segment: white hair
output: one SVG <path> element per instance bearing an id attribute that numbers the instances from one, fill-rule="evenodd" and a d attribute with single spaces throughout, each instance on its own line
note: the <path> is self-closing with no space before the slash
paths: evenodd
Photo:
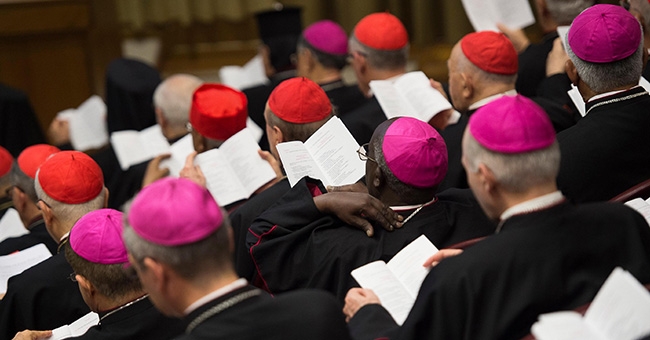
<path id="1" fill-rule="evenodd" d="M 194 91 L 202 84 L 202 80 L 195 76 L 187 74 L 176 74 L 169 77 L 159 84 L 154 92 L 153 99 L 154 105 L 161 110 L 164 117 L 171 125 L 178 126 L 185 126 L 189 119 L 189 113 L 191 106 L 192 99 Z"/>
<path id="2" fill-rule="evenodd" d="M 44 201 L 50 208 L 55 216 L 64 223 L 73 224 L 83 216 L 89 212 L 103 208 L 104 206 L 106 194 L 106 188 L 104 187 L 96 197 L 83 203 L 75 204 L 69 204 L 58 201 L 46 194 L 42 188 L 39 181 L 39 172 L 37 172 L 34 186 L 38 199 Z"/>

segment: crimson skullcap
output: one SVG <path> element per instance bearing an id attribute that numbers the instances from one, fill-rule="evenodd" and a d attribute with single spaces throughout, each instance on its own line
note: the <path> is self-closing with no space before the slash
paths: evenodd
<path id="1" fill-rule="evenodd" d="M 4 147 L 0 146 L 0 177 L 2 177 L 8 174 L 11 169 L 13 162 L 13 157 Z"/>
<path id="2" fill-rule="evenodd" d="M 181 178 L 164 178 L 146 186 L 135 198 L 128 213 L 128 221 L 134 232 L 147 241 L 164 246 L 175 246 L 193 243 L 202 240 L 220 228 L 224 220 L 221 210 L 207 189 L 203 188 L 189 180 Z"/>
<path id="3" fill-rule="evenodd" d="M 60 151 L 57 147 L 46 144 L 37 144 L 25 148 L 17 158 L 17 163 L 21 171 L 30 178 L 35 179 L 36 173 L 39 168 L 51 155 Z"/>
<path id="4" fill-rule="evenodd" d="M 70 245 L 76 254 L 88 261 L 95 263 L 108 265 L 115 264 L 124 264 L 128 263 L 128 258 L 126 249 L 122 239 L 122 213 L 116 210 L 110 209 L 100 209 L 88 213 L 79 219 L 74 225 L 70 232 L 69 239 Z"/>
<path id="5" fill-rule="evenodd" d="M 246 127 L 247 115 L 247 99 L 244 93 L 224 85 L 211 83 L 206 83 L 201 86 L 194 92 L 190 114 L 190 122 L 194 130 L 203 136 L 215 140 L 226 140 L 238 132 Z"/>
<path id="6" fill-rule="evenodd" d="M 585 61 L 595 63 L 608 63 L 624 59 L 632 55 L 640 46 L 642 36 L 640 24 L 634 16 L 620 6 L 604 4 L 599 4 L 586 9 L 574 19 L 568 33 L 568 43 L 575 55 Z"/>
<path id="7" fill-rule="evenodd" d="M 330 115 L 332 111 L 332 106 L 329 99 L 323 89 L 314 82 L 304 77 L 296 77 L 284 81 L 277 86 L 272 92 L 268 100 L 269 109 L 279 118 L 287 122 L 297 124 L 303 124 L 321 121 Z"/>
<path id="8" fill-rule="evenodd" d="M 379 50 L 396 50 L 404 48 L 408 43 L 408 34 L 400 19 L 389 13 L 381 12 L 368 15 L 358 22 L 354 29 L 354 35 L 359 42 L 371 48 Z"/>
<path id="9" fill-rule="evenodd" d="M 491 31 L 482 31 L 468 34 L 460 40 L 460 46 L 466 58 L 476 66 L 482 70 L 491 73 L 505 75 L 513 75 L 517 73 L 518 69 L 518 55 L 514 47 L 509 39 L 504 34 Z"/>
<path id="10" fill-rule="evenodd" d="M 448 159 L 446 144 L 438 132 L 428 124 L 417 119 L 409 117 L 401 117 L 394 121 L 387 129 L 383 139 L 382 150 L 386 164 L 393 174 L 402 182 L 408 185 L 420 188 L 428 188 L 438 185 L 443 179 L 447 173 Z"/>
<path id="11" fill-rule="evenodd" d="M 502 97 L 478 109 L 469 119 L 468 128 L 470 133 L 478 143 L 487 149 L 500 153 L 511 154 L 530 152 L 546 148 L 552 145 L 555 140 L 555 132 L 552 124 L 545 111 L 530 99 L 520 95 Z"/>
<path id="12" fill-rule="evenodd" d="M 346 55 L 348 50 L 348 41 L 347 34 L 340 25 L 330 20 L 323 20 L 314 23 L 306 28 L 303 33 L 304 39 L 316 49 L 325 53 L 336 55 Z"/>
<path id="13" fill-rule="evenodd" d="M 37 173 L 39 183 L 44 192 L 50 197 L 57 201 L 68 204 L 78 204 L 87 202 L 97 197 L 104 188 L 104 181 L 102 171 L 94 160 L 84 153 L 77 151 L 62 151 L 51 155 L 41 166 Z"/>

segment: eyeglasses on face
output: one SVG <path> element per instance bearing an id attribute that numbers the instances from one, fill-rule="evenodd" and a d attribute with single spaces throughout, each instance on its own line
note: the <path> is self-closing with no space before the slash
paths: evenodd
<path id="1" fill-rule="evenodd" d="M 365 161 L 370 160 L 375 163 L 377 163 L 377 161 L 367 155 L 369 143 L 364 143 L 366 144 L 362 144 L 357 151 L 358 157 L 359 155 L 360 160 Z"/>

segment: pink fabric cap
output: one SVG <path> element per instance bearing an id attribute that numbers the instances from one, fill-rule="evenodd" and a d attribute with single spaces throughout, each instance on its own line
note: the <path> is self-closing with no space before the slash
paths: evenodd
<path id="1" fill-rule="evenodd" d="M 585 61 L 595 63 L 608 63 L 624 59 L 632 55 L 639 47 L 642 37 L 640 24 L 637 19 L 622 7 L 608 4 L 600 4 L 588 8 L 575 18 L 568 32 L 568 43 L 576 56 Z"/>
<path id="2" fill-rule="evenodd" d="M 100 209 L 88 213 L 79 219 L 70 231 L 69 239 L 70 245 L 76 254 L 89 261 L 95 263 L 108 265 L 113 264 L 123 264 L 128 263 L 128 258 L 126 249 L 122 239 L 122 213 L 116 210 L 110 209 Z"/>
<path id="3" fill-rule="evenodd" d="M 531 100 L 521 95 L 514 96 L 504 96 L 478 109 L 470 118 L 468 124 L 469 131 L 479 144 L 488 149 L 500 153 L 512 154 L 529 152 L 546 148 L 552 145 L 555 140 L 555 132 L 552 124 L 544 110 Z"/>
<path id="4" fill-rule="evenodd" d="M 175 246 L 189 244 L 202 240 L 215 231 L 222 225 L 224 218 L 219 207 L 207 189 L 201 187 L 190 180 L 179 178 L 164 178 L 144 187 L 134 200 L 128 215 L 128 223 L 138 235 L 149 242 L 165 246 Z"/>
<path id="5" fill-rule="evenodd" d="M 446 144 L 438 132 L 428 124 L 417 119 L 409 117 L 401 117 L 394 121 L 388 128 L 384 136 L 382 147 L 384 159 L 388 167 L 401 182 L 414 187 L 423 188 L 428 188 L 438 185 L 443 179 L 447 173 L 448 159 Z"/>
<path id="6" fill-rule="evenodd" d="M 314 23 L 306 28 L 303 32 L 303 36 L 307 42 L 317 49 L 328 54 L 339 55 L 346 55 L 348 50 L 348 38 L 346 33 L 340 25 L 330 20 L 323 20 Z"/>

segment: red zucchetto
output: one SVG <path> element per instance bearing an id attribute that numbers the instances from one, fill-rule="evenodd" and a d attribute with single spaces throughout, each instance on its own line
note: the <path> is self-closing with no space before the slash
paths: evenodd
<path id="1" fill-rule="evenodd" d="M 224 141 L 246 127 L 247 115 L 247 99 L 244 93 L 224 85 L 211 83 L 207 83 L 202 85 L 194 92 L 190 114 L 190 122 L 193 129 L 203 136 L 210 139 Z"/>
<path id="2" fill-rule="evenodd" d="M 479 32 L 471 33 L 461 39 L 460 44 L 463 53 L 470 62 L 485 72 L 504 75 L 513 75 L 517 73 L 518 69 L 518 55 L 514 47 L 510 41 L 504 34 L 491 31 L 483 31 Z"/>
<path id="3" fill-rule="evenodd" d="M 407 31 L 400 20 L 392 14 L 383 12 L 381 13 L 375 13 L 368 15 L 359 21 L 355 27 L 353 33 L 357 40 L 368 47 L 379 50 L 397 50 L 406 47 L 409 39 Z"/>
<path id="4" fill-rule="evenodd" d="M 329 99 L 323 89 L 314 82 L 304 77 L 296 77 L 284 81 L 275 88 L 269 97 L 268 102 L 269 109 L 279 118 L 287 122 L 297 124 L 305 124 L 319 121 L 324 119 L 330 115 L 332 111 L 332 106 Z"/>

